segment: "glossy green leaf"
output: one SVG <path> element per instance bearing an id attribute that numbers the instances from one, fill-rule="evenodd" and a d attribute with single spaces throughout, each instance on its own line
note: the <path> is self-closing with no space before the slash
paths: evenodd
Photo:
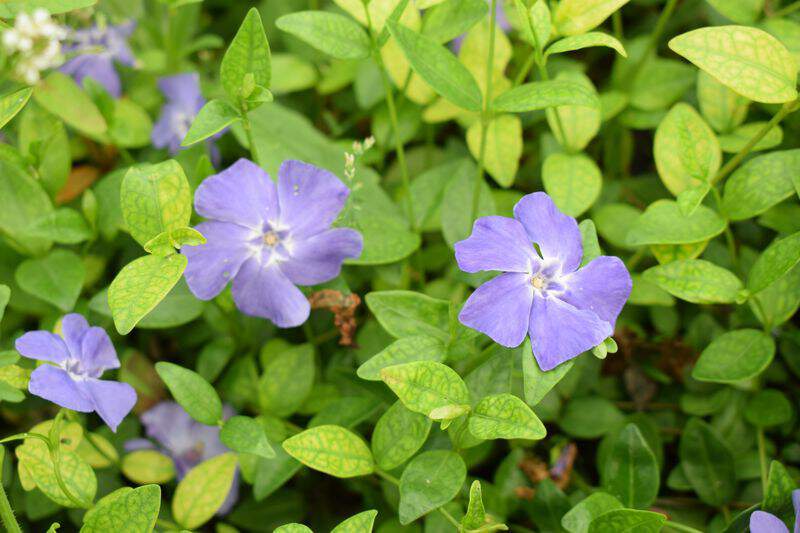
<path id="1" fill-rule="evenodd" d="M 542 169 L 542 179 L 545 190 L 551 197 L 560 210 L 569 216 L 576 217 L 582 214 L 592 206 L 599 196 L 602 185 L 602 176 L 600 170 L 592 159 L 583 154 L 553 153 L 545 159 Z"/>
<path id="2" fill-rule="evenodd" d="M 200 423 L 212 426 L 217 424 L 222 418 L 222 403 L 219 396 L 211 385 L 195 372 L 172 363 L 166 362 L 160 362 L 155 365 L 156 371 L 167 386 L 175 399 L 186 411 L 189 415 Z"/>
<path id="3" fill-rule="evenodd" d="M 391 406 L 378 420 L 372 433 L 371 448 L 376 462 L 382 469 L 391 470 L 401 465 L 410 458 L 420 449 L 427 439 L 432 423 L 426 416 L 410 411 L 399 401 Z"/>
<path id="4" fill-rule="evenodd" d="M 556 79 L 545 81 L 531 82 L 514 88 L 501 94 L 494 99 L 492 106 L 495 111 L 502 112 L 521 113 L 551 107 L 570 105 L 592 107 L 599 107 L 599 100 L 596 92 L 588 88 L 585 84 L 566 79 Z"/>
<path id="5" fill-rule="evenodd" d="M 260 423 L 252 418 L 245 416 L 235 416 L 226 420 L 220 432 L 220 441 L 232 450 L 241 453 L 248 453 L 269 459 L 275 457 L 275 453 L 269 443 L 263 428 Z"/>
<path id="6" fill-rule="evenodd" d="M 669 43 L 669 47 L 738 93 L 754 101 L 766 103 L 780 103 L 792 101 L 797 97 L 796 85 L 797 81 L 797 63 L 783 44 L 766 32 L 757 28 L 742 26 L 715 26 L 697 29 L 673 38 Z"/>
<path id="7" fill-rule="evenodd" d="M 440 339 L 446 342 L 449 338 L 449 306 L 448 302 L 410 291 L 379 291 L 368 293 L 365 298 L 366 304 L 384 329 L 391 335 L 397 338 L 424 335 Z"/>
<path id="8" fill-rule="evenodd" d="M 633 223 L 627 235 L 627 243 L 632 246 L 637 246 L 659 244 L 689 244 L 708 240 L 722 233 L 726 226 L 725 220 L 710 208 L 703 206 L 698 206 L 690 216 L 686 216 L 681 210 L 678 202 L 667 200 L 658 200 L 650 204 L 647 208 Z"/>
<path id="9" fill-rule="evenodd" d="M 523 357 L 524 398 L 527 404 L 531 406 L 536 406 L 564 377 L 574 365 L 574 360 L 566 361 L 550 371 L 545 372 L 540 369 L 532 354 L 528 351 Z M 528 347 L 528 341 L 524 346 Z"/>
<path id="10" fill-rule="evenodd" d="M 595 492 L 579 502 L 568 512 L 563 517 L 561 523 L 562 527 L 570 533 L 588 533 L 591 523 L 594 519 L 607 512 L 624 508 L 617 498 L 605 492 Z"/>
<path id="11" fill-rule="evenodd" d="M 666 521 L 666 516 L 660 513 L 648 511 L 627 509 L 615 509 L 607 512 L 594 519 L 591 523 L 588 530 L 589 533 L 620 533 L 624 532 L 647 533 L 657 533 L 661 531 Z"/>
<path id="12" fill-rule="evenodd" d="M 703 351 L 692 372 L 692 377 L 700 381 L 707 381 L 721 383 L 732 383 L 756 377 L 765 370 L 772 360 L 775 352 L 775 344 L 771 337 L 758 330 L 752 329 L 742 329 L 724 333 L 712 341 Z"/>
<path id="13" fill-rule="evenodd" d="M 631 423 L 625 426 L 616 439 L 613 449 L 603 469 L 603 485 L 612 494 L 618 497 L 627 508 L 648 508 L 658 495 L 659 485 L 659 466 L 655 456 L 636 425 Z"/>
<path id="14" fill-rule="evenodd" d="M 545 437 L 547 432 L 543 424 L 527 404 L 514 395 L 508 393 L 485 397 L 476 404 L 469 417 L 469 431 L 476 437 L 482 439 L 518 439 L 539 440 Z"/>
<path id="15" fill-rule="evenodd" d="M 748 290 L 754 294 L 763 290 L 782 277 L 800 262 L 800 232 L 786 237 L 777 239 L 764 250 L 750 270 L 747 283 Z"/>
<path id="16" fill-rule="evenodd" d="M 693 417 L 687 423 L 682 434 L 679 445 L 679 455 L 683 471 L 692 487 L 703 502 L 713 506 L 719 506 L 727 503 L 734 497 L 736 485 L 734 457 L 728 446 L 711 426 L 699 419 Z"/>
<path id="17" fill-rule="evenodd" d="M 227 102 L 219 99 L 213 99 L 204 105 L 200 110 L 192 122 L 191 126 L 181 144 L 183 146 L 189 146 L 193 144 L 207 139 L 217 134 L 234 123 L 240 120 L 239 112 Z"/>
<path id="18" fill-rule="evenodd" d="M 590 32 L 579 35 L 574 35 L 563 38 L 555 42 L 547 48 L 545 55 L 548 56 L 554 54 L 578 50 L 586 48 L 602 46 L 611 48 L 618 52 L 622 57 L 628 57 L 623 45 L 614 37 L 608 34 L 601 32 Z"/>
<path id="19" fill-rule="evenodd" d="M 307 466 L 333 476 L 341 478 L 346 478 L 367 475 L 373 472 L 375 467 L 372 455 L 369 448 L 360 436 L 342 427 L 333 425 L 322 425 L 304 431 L 291 437 L 283 442 L 283 448 L 288 454 Z"/>
<path id="20" fill-rule="evenodd" d="M 236 455 L 232 453 L 226 453 L 207 460 L 192 468 L 178 484 L 172 502 L 172 515 L 178 524 L 187 529 L 195 529 L 210 520 L 225 501 L 232 485 L 237 465 Z"/>
<path id="21" fill-rule="evenodd" d="M 271 70 L 270 49 L 259 12 L 256 8 L 250 8 L 235 36 L 231 42 L 222 60 L 220 68 L 220 79 L 225 91 L 232 100 L 238 102 L 251 96 L 256 86 L 269 88 L 271 79 Z"/>
<path id="22" fill-rule="evenodd" d="M 792 492 L 796 487 L 796 483 L 787 469 L 779 462 L 773 460 L 770 464 L 768 478 L 768 482 L 761 506 L 762 510 L 773 514 L 781 518 L 785 521 L 794 519 L 794 508 L 792 498 Z"/>
<path id="23" fill-rule="evenodd" d="M 0 99 L 0 128 L 4 127 L 26 104 L 33 92 L 33 88 L 26 87 L 4 95 Z"/>
<path id="24" fill-rule="evenodd" d="M 297 37 L 326 54 L 338 59 L 361 59 L 369 56 L 371 48 L 370 39 L 365 30 L 349 17 L 335 13 L 320 11 L 299 11 L 282 16 L 276 22 L 278 28 Z"/>
<path id="25" fill-rule="evenodd" d="M 466 466 L 462 458 L 454 452 L 445 450 L 437 450 L 422 453 L 415 457 L 408 465 L 401 476 L 399 489 L 400 493 L 399 514 L 401 524 L 406 525 L 435 509 L 451 501 L 459 492 L 466 478 Z"/>
<path id="26" fill-rule="evenodd" d="M 96 505 L 84 515 L 81 531 L 87 533 L 117 531 L 139 531 L 146 533 L 153 531 L 159 512 L 161 504 L 161 491 L 159 485 L 151 484 L 136 488 L 125 487 L 118 489 L 99 500 Z"/>
<path id="27" fill-rule="evenodd" d="M 676 297 L 694 303 L 704 304 L 719 303 L 732 303 L 738 300 L 743 287 L 742 283 L 732 272 L 707 261 L 698 259 L 676 260 L 670 263 L 653 267 L 645 271 L 643 275 L 645 280 L 655 284 Z"/>
<path id="28" fill-rule="evenodd" d="M 435 420 L 444 420 L 454 418 L 469 410 L 470 399 L 468 390 L 466 385 L 459 375 L 451 368 L 441 363 L 430 361 L 420 361 L 383 368 L 380 373 L 383 381 L 390 387 L 409 410 L 425 415 Z"/>

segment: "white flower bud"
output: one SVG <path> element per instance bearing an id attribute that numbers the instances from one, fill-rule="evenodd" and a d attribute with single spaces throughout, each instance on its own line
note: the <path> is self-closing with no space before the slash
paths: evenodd
<path id="1" fill-rule="evenodd" d="M 17 31 L 13 29 L 9 29 L 4 31 L 2 37 L 4 47 L 10 52 L 16 51 L 19 41 L 20 37 Z"/>
<path id="2" fill-rule="evenodd" d="M 27 52 L 31 50 L 33 46 L 33 40 L 28 37 L 20 37 L 17 43 L 17 49 L 22 52 Z"/>

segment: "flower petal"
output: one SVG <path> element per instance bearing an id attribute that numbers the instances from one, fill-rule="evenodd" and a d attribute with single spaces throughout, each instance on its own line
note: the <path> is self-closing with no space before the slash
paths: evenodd
<path id="1" fill-rule="evenodd" d="M 177 121 L 180 119 L 176 116 L 180 111 L 177 104 L 165 104 L 161 109 L 158 120 L 154 124 L 151 134 L 151 141 L 156 148 L 162 149 L 166 148 L 173 155 L 180 151 L 182 142 L 185 135 L 184 131 L 179 131 L 180 125 Z"/>
<path id="2" fill-rule="evenodd" d="M 107 333 L 103 328 L 97 327 L 90 327 L 83 336 L 81 351 L 81 360 L 84 365 L 91 374 L 102 375 L 103 370 L 118 368 L 121 366 L 115 349 Z"/>
<path id="3" fill-rule="evenodd" d="M 64 316 L 61 321 L 61 335 L 72 357 L 79 360 L 81 359 L 81 354 L 83 337 L 90 327 L 88 322 L 85 317 L 77 313 L 71 313 Z"/>
<path id="4" fill-rule="evenodd" d="M 562 266 L 562 272 L 573 272 L 578 268 L 583 254 L 581 234 L 575 219 L 564 214 L 557 208 L 549 196 L 542 192 L 536 192 L 523 197 L 514 207 L 514 217 L 522 223 L 530 239 L 538 245 L 545 260 L 558 260 Z"/>
<path id="5" fill-rule="evenodd" d="M 496 342 L 507 347 L 514 347 L 523 342 L 528 330 L 533 293 L 533 288 L 529 281 L 529 275 L 520 273 L 504 273 L 485 283 L 472 293 L 459 314 L 459 320 L 465 325 L 486 334 Z"/>
<path id="6" fill-rule="evenodd" d="M 94 409 L 114 433 L 119 424 L 132 409 L 137 401 L 136 391 L 128 384 L 115 381 L 109 381 L 94 379 L 86 379 L 80 384 L 94 403 Z"/>
<path id="7" fill-rule="evenodd" d="M 140 418 L 148 436 L 154 439 L 172 455 L 179 455 L 192 448 L 195 444 L 192 434 L 192 428 L 196 423 L 180 405 L 172 401 L 162 401 L 143 413 Z"/>
<path id="8" fill-rule="evenodd" d="M 260 234 L 251 229 L 236 224 L 225 222 L 208 221 L 199 224 L 195 229 L 205 236 L 207 243 L 196 246 L 183 246 L 180 251 L 187 257 L 188 263 L 184 274 L 189 288 L 196 297 L 203 300 L 212 299 L 220 293 L 229 281 L 235 277 L 244 261 L 255 253 L 253 242 Z"/>
<path id="9" fill-rule="evenodd" d="M 350 190 L 332 173 L 316 166 L 298 161 L 285 161 L 279 169 L 278 193 L 281 227 L 290 229 L 293 237 L 300 237 L 313 235 L 329 228 L 344 206 Z"/>
<path id="10" fill-rule="evenodd" d="M 35 369 L 31 375 L 28 389 L 30 393 L 45 399 L 65 408 L 81 412 L 90 412 L 94 410 L 94 405 L 90 398 L 85 395 L 76 382 L 68 374 L 65 370 L 50 365 L 44 364 Z"/>
<path id="11" fill-rule="evenodd" d="M 533 353 L 542 371 L 547 371 L 593 347 L 604 341 L 613 331 L 609 323 L 602 320 L 593 312 L 579 309 L 554 297 L 544 297 L 537 293 L 534 297 L 530 320 L 530 333 Z"/>
<path id="12" fill-rule="evenodd" d="M 754 511 L 750 516 L 750 522 L 749 524 L 751 533 L 789 533 L 789 529 L 785 525 L 782 520 L 771 514 L 763 511 Z"/>
<path id="13" fill-rule="evenodd" d="M 246 314 L 266 318 L 270 320 L 279 327 L 286 328 L 298 326 L 305 322 L 310 312 L 310 304 L 303 294 L 281 271 L 276 263 L 269 264 L 264 262 L 261 257 L 252 257 L 243 264 L 232 285 L 232 294 L 237 307 Z"/>
<path id="14" fill-rule="evenodd" d="M 566 292 L 558 297 L 576 308 L 593 311 L 598 317 L 614 326 L 617 318 L 629 296 L 632 288 L 632 281 L 627 269 L 622 261 L 618 257 L 600 256 L 593 260 L 582 268 L 562 279 Z"/>
<path id="15" fill-rule="evenodd" d="M 199 101 L 202 104 L 203 97 L 200 89 L 198 73 L 192 72 L 163 77 L 159 78 L 157 83 L 160 90 L 168 100 L 182 105 L 195 112 L 197 111 L 196 105 Z"/>
<path id="16" fill-rule="evenodd" d="M 325 282 L 335 278 L 339 275 L 343 261 L 347 258 L 355 258 L 360 255 L 363 247 L 363 240 L 361 234 L 353 229 L 345 228 L 334 228 L 315 235 L 306 239 L 302 239 L 291 243 L 291 257 L 286 261 L 280 263 L 280 269 L 292 283 L 309 286 Z"/>
<path id="17" fill-rule="evenodd" d="M 60 71 L 73 77 L 75 82 L 82 87 L 84 78 L 91 78 L 103 86 L 110 95 L 116 98 L 121 97 L 121 82 L 118 74 L 116 71 L 111 57 L 98 54 L 84 54 L 76 57 L 60 67 Z"/>
<path id="18" fill-rule="evenodd" d="M 136 438 L 125 441 L 124 446 L 124 450 L 127 452 L 131 452 L 139 450 L 152 450 L 156 448 L 152 442 L 147 439 L 143 438 Z"/>
<path id="19" fill-rule="evenodd" d="M 518 221 L 511 218 L 498 216 L 486 216 L 476 220 L 473 226 L 472 234 L 466 239 L 455 243 L 455 256 L 460 269 L 465 272 L 474 273 L 480 271 L 531 272 L 533 263 L 537 265 L 540 261 L 522 224 Z"/>
<path id="20" fill-rule="evenodd" d="M 800 533 L 800 489 L 796 489 L 791 492 L 794 511 L 795 511 L 795 518 L 793 530 L 794 533 Z"/>
<path id="21" fill-rule="evenodd" d="M 59 364 L 69 358 L 69 352 L 66 345 L 61 337 L 48 331 L 40 330 L 27 332 L 15 341 L 15 349 L 24 357 L 37 360 L 48 361 Z"/>
<path id="22" fill-rule="evenodd" d="M 236 223 L 259 231 L 263 231 L 264 223 L 269 220 L 277 220 L 279 214 L 277 199 L 276 186 L 265 171 L 248 159 L 240 159 L 231 166 L 219 173 L 206 178 L 197 188 L 194 201 L 196 212 L 205 218 Z"/>

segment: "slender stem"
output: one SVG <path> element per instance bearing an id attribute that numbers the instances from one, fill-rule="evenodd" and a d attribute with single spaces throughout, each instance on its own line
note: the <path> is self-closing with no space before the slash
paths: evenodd
<path id="1" fill-rule="evenodd" d="M 800 0 L 786 6 L 772 13 L 771 17 L 779 17 L 787 15 L 792 13 L 800 9 Z"/>
<path id="2" fill-rule="evenodd" d="M 612 24 L 615 37 L 621 42 L 624 38 L 623 27 L 623 23 L 621 14 L 622 13 L 618 10 L 613 13 L 612 18 Z"/>
<path id="3" fill-rule="evenodd" d="M 672 14 L 677 4 L 678 0 L 668 0 L 658 19 L 655 27 L 651 35 L 646 48 L 641 56 L 628 74 L 627 79 L 628 86 L 632 85 L 641 69 L 647 60 L 652 51 L 655 50 L 668 21 Z"/>
<path id="4" fill-rule="evenodd" d="M 439 507 L 438 509 L 443 516 L 460 531 L 461 530 L 461 526 L 459 522 L 445 509 L 443 507 Z"/>
<path id="5" fill-rule="evenodd" d="M 666 521 L 664 525 L 672 529 L 688 533 L 702 533 L 702 531 L 686 525 L 671 521 Z"/>
<path id="6" fill-rule="evenodd" d="M 483 105 L 483 109 L 481 115 L 481 134 L 478 163 L 478 167 L 473 194 L 472 202 L 471 219 L 474 220 L 477 218 L 480 202 L 481 189 L 483 182 L 484 167 L 485 163 L 486 142 L 490 117 L 491 105 L 493 94 L 493 80 L 496 25 L 496 6 L 497 0 L 492 0 L 490 10 L 491 15 L 490 22 L 489 47 L 486 67 L 485 90 Z"/>
<path id="7" fill-rule="evenodd" d="M 242 103 L 242 124 L 246 134 L 248 145 L 251 155 L 251 159 L 255 164 L 260 166 L 260 162 L 252 131 L 251 123 L 249 119 L 248 112 L 246 104 Z"/>
<path id="8" fill-rule="evenodd" d="M 376 468 L 375 472 L 378 476 L 395 485 L 399 486 L 400 482 L 398 479 L 382 469 Z"/>
<path id="9" fill-rule="evenodd" d="M 759 142 L 778 124 L 789 114 L 795 111 L 800 105 L 800 98 L 794 101 L 785 103 L 766 125 L 764 125 L 748 143 L 718 171 L 712 180 L 712 184 L 716 183 L 723 179 L 733 171 Z"/>
<path id="10" fill-rule="evenodd" d="M 0 452 L 0 518 L 8 533 L 21 533 L 20 527 L 16 520 L 15 516 L 2 483 L 2 469 L 3 463 L 2 459 L 5 455 L 5 453 Z"/>
<path id="11" fill-rule="evenodd" d="M 55 475 L 58 485 L 66 497 L 79 508 L 88 509 L 92 507 L 91 503 L 82 502 L 79 498 L 73 495 L 71 491 L 67 486 L 64 480 L 60 467 L 60 431 L 61 429 L 60 424 L 65 412 L 62 408 L 58 413 L 54 420 L 49 439 L 48 444 Z"/>
<path id="12" fill-rule="evenodd" d="M 515 78 L 513 85 L 515 87 L 522 84 L 527 78 L 532 68 L 536 62 L 537 54 L 537 50 L 532 50 L 519 72 Z"/>
<path id="13" fill-rule="evenodd" d="M 762 493 L 766 494 L 768 483 L 768 471 L 766 447 L 765 437 L 763 428 L 759 428 L 757 435 L 758 449 L 760 465 L 760 472 L 762 487 Z"/>

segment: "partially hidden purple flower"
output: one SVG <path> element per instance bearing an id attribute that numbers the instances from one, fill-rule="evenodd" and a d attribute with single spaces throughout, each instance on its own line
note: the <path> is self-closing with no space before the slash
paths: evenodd
<path id="1" fill-rule="evenodd" d="M 110 25 L 102 27 L 96 25 L 85 29 L 73 30 L 68 37 L 68 42 L 63 46 L 64 53 L 77 52 L 77 56 L 65 63 L 60 69 L 64 73 L 72 76 L 80 86 L 87 76 L 99 83 L 113 96 L 117 98 L 121 96 L 121 82 L 115 67 L 115 62 L 128 66 L 133 66 L 136 61 L 128 44 L 128 39 L 135 28 L 134 21 L 119 25 Z"/>
<path id="2" fill-rule="evenodd" d="M 240 159 L 229 168 L 204 180 L 197 189 L 194 201 L 196 212 L 208 220 L 195 228 L 207 238 L 206 244 L 181 248 L 189 260 L 185 275 L 189 288 L 199 299 L 208 300 L 219 294 L 232 279 L 232 299 L 244 314 L 266 318 L 281 328 L 301 325 L 309 317 L 310 303 L 296 285 L 309 286 L 329 281 L 339 275 L 343 260 L 360 256 L 363 244 L 360 233 L 352 229 L 330 227 L 346 203 L 349 189 L 332 173 L 307 163 L 286 160 L 279 168 L 277 186 L 263 169 L 246 159 Z"/>
<path id="3" fill-rule="evenodd" d="M 172 401 L 161 401 L 140 416 L 146 435 L 158 443 L 158 447 L 147 439 L 134 439 L 125 443 L 125 450 L 130 451 L 142 449 L 156 449 L 171 458 L 175 466 L 177 477 L 180 481 L 193 467 L 211 458 L 230 451 L 220 440 L 220 427 L 202 424 L 192 419 L 180 405 Z M 238 498 L 238 473 L 223 506 L 219 509 L 218 514 L 224 514 L 230 510 Z M 235 414 L 231 407 L 225 406 L 223 412 L 225 420 Z"/>
<path id="4" fill-rule="evenodd" d="M 459 266 L 464 272 L 499 271 L 503 273 L 479 287 L 469 298 L 460 313 L 459 318 L 462 323 L 484 333 L 503 346 L 516 347 L 530 334 L 533 353 L 541 369 L 547 371 L 601 343 L 613 333 L 615 322 L 630 293 L 632 286 L 631 278 L 621 259 L 602 255 L 579 269 L 583 253 L 581 235 L 576 220 L 560 212 L 547 194 L 538 192 L 524 196 L 514 207 L 514 218 L 487 216 L 476 220 L 470 237 L 455 244 L 455 254 Z"/>
<path id="5" fill-rule="evenodd" d="M 74 313 L 64 316 L 61 326 L 61 335 L 42 330 L 27 332 L 16 340 L 15 348 L 24 357 L 52 363 L 38 366 L 32 373 L 29 384 L 29 392 L 65 408 L 81 412 L 96 412 L 109 427 L 114 431 L 136 403 L 136 392 L 129 384 L 99 379 L 105 370 L 119 368 L 120 364 L 114 347 L 106 331 L 98 326 L 91 327 L 82 315 Z"/>
<path id="6" fill-rule="evenodd" d="M 791 533 L 782 520 L 776 516 L 770 513 L 762 511 L 754 511 L 751 515 L 749 524 L 751 533 Z M 795 512 L 795 517 L 792 533 L 800 533 L 800 489 L 792 491 L 792 500 Z"/>
<path id="7" fill-rule="evenodd" d="M 160 115 L 153 128 L 151 137 L 153 144 L 156 148 L 166 148 L 173 156 L 182 149 L 181 144 L 199 110 L 205 105 L 206 101 L 200 90 L 199 77 L 197 73 L 185 73 L 161 78 L 158 81 L 158 86 L 165 98 L 165 102 L 161 110 Z M 223 133 L 221 132 L 214 137 L 217 137 Z"/>

